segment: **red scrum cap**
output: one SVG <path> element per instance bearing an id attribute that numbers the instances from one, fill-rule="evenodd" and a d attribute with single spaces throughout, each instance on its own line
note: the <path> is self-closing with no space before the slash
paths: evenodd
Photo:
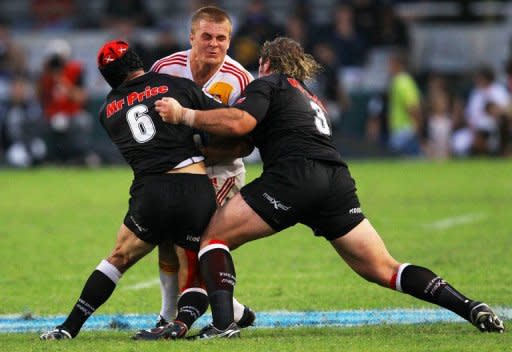
<path id="1" fill-rule="evenodd" d="M 135 51 L 131 48 L 127 42 L 119 40 L 114 40 L 106 43 L 102 46 L 98 52 L 97 59 L 97 64 L 100 72 L 112 88 L 117 88 L 126 78 L 129 72 L 135 71 L 144 67 L 143 62 Z"/>

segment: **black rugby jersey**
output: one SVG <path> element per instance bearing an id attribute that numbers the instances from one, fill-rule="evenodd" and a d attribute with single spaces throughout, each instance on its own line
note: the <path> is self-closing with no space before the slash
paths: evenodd
<path id="1" fill-rule="evenodd" d="M 299 81 L 282 74 L 274 74 L 255 80 L 248 85 L 242 96 L 234 106 L 248 112 L 257 119 L 258 123 L 251 133 L 255 146 L 259 148 L 263 162 L 267 166 L 280 159 L 291 157 L 304 157 L 312 159 L 330 161 L 338 164 L 345 165 L 331 139 L 332 131 L 330 122 L 325 109 L 317 97 L 309 91 L 305 85 Z"/>
<path id="2" fill-rule="evenodd" d="M 173 77 L 166 74 L 149 72 L 143 75 L 124 83 L 109 93 L 99 115 L 100 121 L 106 131 L 136 175 L 158 174 L 163 173 L 171 169 L 181 162 L 189 158 L 202 155 L 197 149 L 193 140 L 193 129 L 184 125 L 174 125 L 163 122 L 160 116 L 155 110 L 155 101 L 164 97 L 174 97 L 182 106 L 195 109 L 212 109 L 222 105 L 207 97 L 194 82 L 184 78 Z"/>

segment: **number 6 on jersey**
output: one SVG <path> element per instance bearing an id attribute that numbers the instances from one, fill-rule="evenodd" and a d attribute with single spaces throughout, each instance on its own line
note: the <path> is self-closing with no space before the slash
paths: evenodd
<path id="1" fill-rule="evenodd" d="M 139 104 L 130 109 L 126 114 L 126 119 L 128 123 L 133 136 L 135 140 L 139 143 L 144 143 L 152 139 L 156 132 L 154 124 L 151 118 L 148 114 L 148 110 L 147 106 L 143 104 Z"/>

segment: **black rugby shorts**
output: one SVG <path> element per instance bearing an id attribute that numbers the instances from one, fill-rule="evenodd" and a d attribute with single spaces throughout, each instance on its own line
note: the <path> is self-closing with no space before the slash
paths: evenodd
<path id="1" fill-rule="evenodd" d="M 134 180 L 130 189 L 129 209 L 123 223 L 142 240 L 154 244 L 158 244 L 165 239 L 169 239 L 179 246 L 193 250 L 198 251 L 200 238 L 216 208 L 216 201 L 214 189 L 207 175 L 185 174 L 175 173 L 171 174 L 154 175 L 138 177 Z"/>
<path id="2" fill-rule="evenodd" d="M 265 169 L 262 175 L 241 189 L 241 195 L 251 208 L 276 231 L 280 231 L 297 223 L 301 223 L 310 227 L 316 236 L 322 236 L 329 240 L 333 240 L 346 234 L 364 219 L 356 192 L 355 182 L 352 178 L 347 167 L 329 162 L 300 158 L 284 160 Z"/>

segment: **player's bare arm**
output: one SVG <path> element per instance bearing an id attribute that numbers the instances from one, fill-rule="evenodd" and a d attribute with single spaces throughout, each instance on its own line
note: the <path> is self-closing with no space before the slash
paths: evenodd
<path id="1" fill-rule="evenodd" d="M 173 124 L 182 124 L 214 134 L 221 136 L 243 136 L 250 132 L 256 127 L 257 121 L 252 115 L 242 110 L 235 108 L 222 108 L 213 110 L 203 111 L 195 110 L 183 107 L 179 102 L 172 98 L 167 97 L 156 101 L 155 108 L 161 117 L 163 121 Z"/>

